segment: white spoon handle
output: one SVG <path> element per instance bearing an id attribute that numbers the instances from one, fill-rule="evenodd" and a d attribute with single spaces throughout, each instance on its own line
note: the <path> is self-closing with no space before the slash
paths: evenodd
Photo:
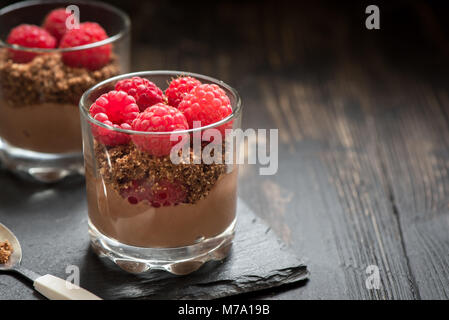
<path id="1" fill-rule="evenodd" d="M 36 279 L 33 284 L 35 289 L 40 293 L 46 297 L 51 300 L 102 300 L 102 299 L 86 290 L 79 287 L 67 281 L 54 276 L 49 274 L 47 274 Z"/>

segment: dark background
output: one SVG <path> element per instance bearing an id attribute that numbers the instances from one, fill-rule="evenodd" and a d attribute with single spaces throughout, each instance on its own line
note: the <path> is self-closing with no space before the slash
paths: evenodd
<path id="1" fill-rule="evenodd" d="M 258 215 L 265 219 L 289 246 L 309 264 L 312 276 L 307 284 L 266 292 L 255 297 L 291 298 L 418 299 L 449 299 L 449 95 L 448 91 L 449 51 L 448 11 L 444 1 L 167 1 L 129 1 L 110 1 L 130 14 L 132 21 L 132 71 L 163 69 L 182 70 L 206 74 L 223 80 L 239 90 L 243 100 L 243 127 L 248 128 L 279 128 L 279 172 L 274 176 L 258 176 L 257 166 L 243 166 L 241 174 L 239 195 Z M 365 9 L 371 3 L 380 7 L 381 30 L 365 29 Z M 366 268 L 370 265 L 380 266 L 381 290 L 366 290 Z"/>

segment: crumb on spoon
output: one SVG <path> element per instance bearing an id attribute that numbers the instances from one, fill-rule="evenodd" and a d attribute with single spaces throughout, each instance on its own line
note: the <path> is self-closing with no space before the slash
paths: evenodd
<path id="1" fill-rule="evenodd" d="M 12 247 L 8 240 L 4 240 L 6 241 L 0 242 L 0 264 L 4 264 L 7 263 L 13 251 Z"/>

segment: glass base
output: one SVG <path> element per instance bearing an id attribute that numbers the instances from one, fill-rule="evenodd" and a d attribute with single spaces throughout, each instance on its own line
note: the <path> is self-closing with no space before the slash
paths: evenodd
<path id="1" fill-rule="evenodd" d="M 236 222 L 235 218 L 228 228 L 222 233 L 213 238 L 206 239 L 193 245 L 189 246 L 174 248 L 145 248 L 126 245 L 119 242 L 104 235 L 89 221 L 89 231 L 92 247 L 100 257 L 107 257 L 125 271 L 133 273 L 141 273 L 151 269 L 164 270 L 176 275 L 185 275 L 193 272 L 200 268 L 204 263 L 214 260 L 218 261 L 223 259 L 229 254 L 234 236 L 234 231 Z"/>
<path id="2" fill-rule="evenodd" d="M 46 183 L 51 183 L 59 181 L 69 176 L 74 175 L 84 174 L 83 157 L 82 153 L 53 154 L 36 152 L 23 149 L 12 146 L 0 138 L 0 165 L 24 178 Z"/>

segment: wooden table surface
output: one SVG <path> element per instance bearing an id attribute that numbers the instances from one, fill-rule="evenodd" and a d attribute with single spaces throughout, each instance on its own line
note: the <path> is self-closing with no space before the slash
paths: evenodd
<path id="1" fill-rule="evenodd" d="M 243 97 L 243 128 L 279 128 L 279 170 L 275 176 L 259 176 L 257 165 L 245 165 L 241 171 L 239 193 L 252 209 L 269 223 L 288 245 L 310 265 L 311 279 L 306 285 L 250 296 L 286 299 L 449 299 L 449 97 L 448 86 L 449 54 L 448 31 L 444 15 L 438 3 L 430 6 L 422 2 L 380 2 L 381 30 L 367 30 L 365 24 L 367 3 L 348 2 L 344 4 L 311 2 L 311 4 L 278 1 L 259 3 L 251 2 L 214 4 L 206 11 L 198 4 L 192 7 L 149 3 L 139 11 L 130 5 L 134 26 L 133 70 L 172 69 L 192 71 L 217 77 L 234 86 Z M 365 283 L 368 276 L 366 269 L 369 265 L 379 266 L 381 285 L 379 290 L 368 290 Z"/>
<path id="2" fill-rule="evenodd" d="M 257 165 L 246 165 L 241 168 L 239 194 L 252 210 L 265 220 L 298 256 L 305 258 L 311 272 L 311 279 L 307 283 L 287 288 L 250 295 L 251 298 L 301 299 L 449 299 L 449 94 L 448 90 L 449 52 L 447 18 L 438 3 L 395 1 L 391 3 L 380 1 L 381 30 L 366 30 L 365 23 L 367 1 L 298 3 L 289 1 L 212 3 L 196 2 L 188 6 L 171 2 L 114 1 L 130 14 L 133 22 L 132 71 L 167 69 L 183 70 L 205 74 L 224 80 L 239 91 L 243 100 L 243 128 L 279 128 L 279 170 L 275 176 L 260 176 Z M 381 289 L 369 290 L 366 286 L 366 267 L 379 266 Z"/>

